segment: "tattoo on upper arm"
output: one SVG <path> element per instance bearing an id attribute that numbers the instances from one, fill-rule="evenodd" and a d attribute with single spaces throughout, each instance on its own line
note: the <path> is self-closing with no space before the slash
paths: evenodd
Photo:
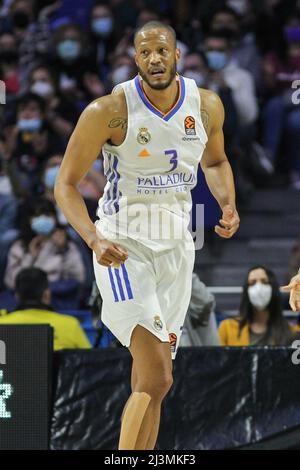
<path id="1" fill-rule="evenodd" d="M 201 110 L 201 116 L 202 122 L 206 132 L 208 133 L 208 128 L 209 116 L 206 110 L 202 109 Z"/>
<path id="2" fill-rule="evenodd" d="M 122 129 L 126 129 L 127 127 L 127 120 L 126 118 L 118 117 L 111 120 L 108 125 L 109 128 L 114 128 L 121 127 Z"/>

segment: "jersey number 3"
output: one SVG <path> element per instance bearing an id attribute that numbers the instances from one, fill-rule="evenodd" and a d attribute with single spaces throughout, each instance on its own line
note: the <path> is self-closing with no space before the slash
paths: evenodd
<path id="1" fill-rule="evenodd" d="M 174 149 L 170 149 L 172 150 L 165 150 L 165 152 L 164 152 L 166 156 L 171 156 L 170 161 L 170 162 L 172 165 L 171 169 L 168 172 L 173 171 L 177 168 L 178 162 L 178 158 L 177 151 Z"/>

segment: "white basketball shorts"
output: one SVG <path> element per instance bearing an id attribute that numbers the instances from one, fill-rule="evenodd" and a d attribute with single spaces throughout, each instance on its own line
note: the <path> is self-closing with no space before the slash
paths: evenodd
<path id="1" fill-rule="evenodd" d="M 191 295 L 192 277 L 195 255 L 193 247 L 193 242 L 179 241 L 175 248 L 160 252 L 155 252 L 146 246 L 135 240 L 127 238 L 128 239 L 119 239 L 116 243 L 127 249 L 128 259 L 118 268 L 100 266 L 93 253 L 95 278 L 103 300 L 101 320 L 124 346 L 129 347 L 133 330 L 138 325 L 144 327 L 163 342 L 169 342 L 173 360 L 175 358 L 183 326 Z"/>

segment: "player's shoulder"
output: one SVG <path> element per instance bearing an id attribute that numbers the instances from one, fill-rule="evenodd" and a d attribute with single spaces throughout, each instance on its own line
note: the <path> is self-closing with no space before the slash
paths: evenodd
<path id="1" fill-rule="evenodd" d="M 202 88 L 198 88 L 199 93 L 201 98 L 201 107 L 204 108 L 208 108 L 213 111 L 218 111 L 223 108 L 223 105 L 221 100 L 218 94 L 211 90 L 206 89 Z"/>
<path id="2" fill-rule="evenodd" d="M 221 129 L 223 126 L 225 116 L 224 112 L 224 108 L 221 100 L 219 96 L 213 91 L 201 88 L 198 88 L 200 94 L 201 102 L 201 112 L 202 120 L 207 121 L 207 130 L 208 136 L 212 128 Z"/>
<path id="3" fill-rule="evenodd" d="M 84 113 L 89 116 L 94 118 L 101 117 L 108 117 L 116 114 L 123 113 L 126 109 L 126 102 L 124 90 L 120 87 L 112 93 L 105 95 L 94 100 L 85 108 Z"/>

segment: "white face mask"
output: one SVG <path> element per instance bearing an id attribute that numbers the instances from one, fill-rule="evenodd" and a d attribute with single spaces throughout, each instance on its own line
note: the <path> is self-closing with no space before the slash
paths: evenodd
<path id="1" fill-rule="evenodd" d="M 205 83 L 205 79 L 204 75 L 200 72 L 195 71 L 191 69 L 187 69 L 186 71 L 185 69 L 184 75 L 185 77 L 193 79 L 198 87 L 202 87 Z"/>
<path id="2" fill-rule="evenodd" d="M 9 177 L 5 175 L 0 175 L 0 195 L 13 195 L 13 191 Z"/>
<path id="3" fill-rule="evenodd" d="M 242 16 L 246 14 L 249 9 L 249 4 L 248 0 L 227 0 L 227 6 L 228 6 L 234 10 L 237 13 Z"/>
<path id="4" fill-rule="evenodd" d="M 248 293 L 249 299 L 252 305 L 259 310 L 261 310 L 265 309 L 268 305 L 271 299 L 272 293 L 272 287 L 268 284 L 262 284 L 261 282 L 257 282 L 252 286 L 248 287 Z"/>
<path id="5" fill-rule="evenodd" d="M 37 81 L 32 85 L 31 90 L 32 92 L 42 97 L 46 97 L 51 95 L 54 91 L 53 87 L 50 83 L 42 81 Z"/>
<path id="6" fill-rule="evenodd" d="M 114 86 L 118 85 L 118 84 L 126 81 L 129 80 L 130 76 L 131 69 L 129 65 L 126 65 L 124 64 L 113 71 L 112 76 L 112 82 Z"/>

